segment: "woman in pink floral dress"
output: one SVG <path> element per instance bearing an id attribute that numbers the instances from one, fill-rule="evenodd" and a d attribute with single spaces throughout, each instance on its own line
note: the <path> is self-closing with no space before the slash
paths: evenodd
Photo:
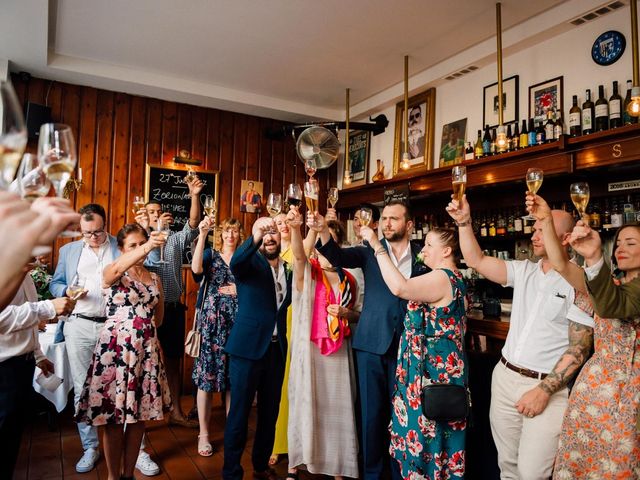
<path id="1" fill-rule="evenodd" d="M 163 412 L 171 409 L 171 400 L 156 334 L 156 328 L 162 322 L 163 312 L 162 287 L 157 276 L 144 268 L 143 263 L 149 251 L 166 243 L 158 232 L 152 232 L 151 238 L 139 224 L 128 224 L 121 229 L 117 236 L 118 245 L 123 254 L 104 269 L 103 277 L 107 308 L 107 319 L 97 342 L 76 415 L 76 421 L 104 427 L 104 449 L 110 480 L 132 478 L 145 426 L 144 421 L 163 419 Z"/>

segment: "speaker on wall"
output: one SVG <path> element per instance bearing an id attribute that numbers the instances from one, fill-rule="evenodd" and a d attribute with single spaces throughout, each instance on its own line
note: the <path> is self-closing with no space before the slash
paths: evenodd
<path id="1" fill-rule="evenodd" d="M 39 134 L 39 129 L 42 124 L 52 122 L 51 108 L 47 106 L 31 102 L 27 103 L 25 118 L 29 139 L 37 139 Z"/>

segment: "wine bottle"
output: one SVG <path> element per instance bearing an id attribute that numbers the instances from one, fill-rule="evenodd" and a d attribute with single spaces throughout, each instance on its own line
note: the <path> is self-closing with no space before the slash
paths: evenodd
<path id="1" fill-rule="evenodd" d="M 478 129 L 477 134 L 477 138 L 475 146 L 475 158 L 478 159 L 484 156 L 482 137 L 482 131 Z"/>
<path id="2" fill-rule="evenodd" d="M 520 134 L 518 122 L 516 121 L 515 123 L 513 135 L 511 139 L 511 150 L 518 150 L 520 141 Z"/>
<path id="3" fill-rule="evenodd" d="M 474 159 L 474 149 L 472 146 L 471 142 L 467 142 L 465 152 L 464 159 L 465 161 Z"/>
<path id="4" fill-rule="evenodd" d="M 530 117 L 528 127 L 528 143 L 530 146 L 534 146 L 537 144 L 536 137 L 536 129 L 534 123 L 534 119 Z"/>
<path id="5" fill-rule="evenodd" d="M 521 148 L 525 148 L 529 146 L 528 139 L 528 135 L 527 124 L 526 119 L 523 119 L 522 124 L 522 128 L 520 134 L 519 143 L 519 147 Z"/>
<path id="6" fill-rule="evenodd" d="M 496 130 L 495 128 L 491 130 L 491 136 L 490 151 L 491 155 L 494 155 L 498 153 L 497 149 L 496 136 Z"/>
<path id="7" fill-rule="evenodd" d="M 545 143 L 546 139 L 546 135 L 545 128 L 542 121 L 541 121 L 535 130 L 536 145 L 537 144 L 539 145 Z"/>
<path id="8" fill-rule="evenodd" d="M 561 115 L 557 115 L 557 116 L 554 128 L 554 140 L 559 140 L 560 136 L 564 134 L 564 125 L 563 120 Z"/>
<path id="9" fill-rule="evenodd" d="M 483 156 L 487 156 L 491 154 L 491 136 L 490 131 L 488 123 L 485 127 L 485 129 L 482 143 L 483 147 Z"/>
<path id="10" fill-rule="evenodd" d="M 627 89 L 626 94 L 623 105 L 623 110 L 622 112 L 624 125 L 633 124 L 638 123 L 638 117 L 634 117 L 630 115 L 627 111 L 627 107 L 631 101 L 631 97 L 632 81 L 627 79 Z"/>
<path id="11" fill-rule="evenodd" d="M 584 135 L 593 133 L 595 117 L 594 110 L 594 105 L 591 99 L 591 93 L 590 89 L 586 89 L 586 94 L 585 101 L 582 106 L 582 132 Z"/>
<path id="12" fill-rule="evenodd" d="M 618 81 L 613 81 L 613 92 L 609 100 L 609 128 L 617 128 L 622 126 L 622 119 L 621 115 L 622 99 L 618 92 Z"/>
<path id="13" fill-rule="evenodd" d="M 511 123 L 507 126 L 506 139 L 506 145 L 505 150 L 507 151 L 511 151 L 512 149 L 512 141 L 513 135 L 511 127 Z"/>
<path id="14" fill-rule="evenodd" d="M 545 142 L 549 142 L 553 141 L 554 137 L 554 133 L 555 123 L 553 117 L 553 113 L 550 109 L 547 112 L 547 120 L 544 126 L 544 130 Z M 539 142 L 542 143 L 544 142 Z"/>
<path id="15" fill-rule="evenodd" d="M 572 106 L 570 110 L 569 125 L 570 129 L 569 132 L 571 136 L 580 136 L 582 132 L 582 112 L 579 106 L 578 107 L 577 95 L 573 95 L 572 102 Z"/>
<path id="16" fill-rule="evenodd" d="M 599 84 L 599 94 L 598 98 L 595 103 L 595 131 L 601 131 L 609 129 L 609 112 L 608 103 L 605 97 L 604 92 L 604 86 Z"/>

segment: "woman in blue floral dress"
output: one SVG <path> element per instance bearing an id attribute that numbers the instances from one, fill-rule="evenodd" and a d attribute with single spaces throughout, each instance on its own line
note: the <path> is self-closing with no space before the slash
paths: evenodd
<path id="1" fill-rule="evenodd" d="M 465 471 L 465 449 L 466 421 L 450 422 L 429 420 L 422 413 L 422 387 L 429 383 L 447 383 L 467 386 L 467 375 L 463 352 L 463 345 L 466 326 L 465 307 L 465 286 L 460 273 L 456 270 L 457 234 L 452 230 L 434 229 L 428 233 L 421 253 L 423 262 L 433 270 L 422 276 L 406 279 L 394 265 L 372 230 L 367 227 L 361 227 L 361 234 L 374 250 L 384 279 L 392 293 L 409 301 L 404 322 L 405 330 L 399 346 L 396 382 L 392 401 L 391 438 L 390 453 L 399 463 L 403 479 L 418 479 L 441 480 L 451 478 L 463 478 Z"/>
<path id="2" fill-rule="evenodd" d="M 196 318 L 198 330 L 201 334 L 201 344 L 200 353 L 194 362 L 192 378 L 197 388 L 197 406 L 200 430 L 198 438 L 198 453 L 202 456 L 212 456 L 213 450 L 209 438 L 209 428 L 211 416 L 212 393 L 217 392 L 226 392 L 226 406 L 228 414 L 229 400 L 229 383 L 228 358 L 224 350 L 229 332 L 233 324 L 237 308 L 237 301 L 234 277 L 229 268 L 230 261 L 237 247 L 243 240 L 242 226 L 237 219 L 225 219 L 216 230 L 215 239 L 215 249 L 206 248 L 208 232 L 213 225 L 213 219 L 205 218 L 199 225 L 200 233 L 193 253 L 192 268 L 194 279 L 198 282 L 202 281 L 197 300 L 198 309 Z"/>

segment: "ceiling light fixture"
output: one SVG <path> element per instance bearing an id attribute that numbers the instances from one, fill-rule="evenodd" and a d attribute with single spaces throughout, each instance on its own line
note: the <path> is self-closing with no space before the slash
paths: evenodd
<path id="1" fill-rule="evenodd" d="M 496 148 L 499 153 L 506 151 L 507 147 L 507 138 L 505 128 L 503 124 L 503 106 L 502 55 L 501 22 L 501 4 L 499 1 L 496 5 L 497 56 L 498 93 L 498 125 L 496 139 Z"/>

